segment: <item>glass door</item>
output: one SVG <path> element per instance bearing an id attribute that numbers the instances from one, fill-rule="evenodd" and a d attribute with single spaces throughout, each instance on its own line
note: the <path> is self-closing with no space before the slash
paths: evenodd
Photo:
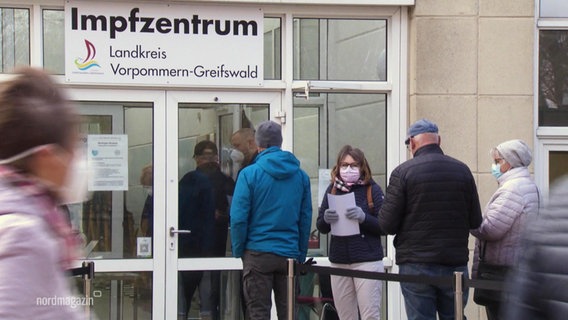
<path id="1" fill-rule="evenodd" d="M 229 218 L 230 212 L 230 201 L 236 179 L 247 155 L 235 156 L 237 148 L 242 148 L 237 140 L 243 132 L 251 132 L 260 122 L 275 118 L 276 113 L 280 111 L 280 93 L 233 92 L 167 92 L 166 146 L 167 158 L 166 209 L 167 239 L 166 262 L 166 319 L 242 319 L 240 271 L 242 267 L 241 261 L 231 257 Z"/>
<path id="2" fill-rule="evenodd" d="M 89 181 L 90 198 L 85 202 L 68 206 L 72 223 L 82 234 L 85 240 L 85 259 L 95 262 L 95 276 L 92 285 L 93 302 L 90 313 L 97 319 L 162 319 L 165 311 L 164 307 L 165 213 L 165 105 L 165 92 L 126 90 L 92 90 L 70 89 L 69 93 L 77 106 L 81 117 L 81 131 L 89 166 L 95 170 Z"/>

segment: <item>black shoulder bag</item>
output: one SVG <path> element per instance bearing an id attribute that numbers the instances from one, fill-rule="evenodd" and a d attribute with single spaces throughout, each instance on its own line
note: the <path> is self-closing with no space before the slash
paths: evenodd
<path id="1" fill-rule="evenodd" d="M 484 280 L 499 281 L 503 282 L 510 267 L 500 265 L 490 264 L 485 261 L 485 251 L 487 243 L 488 242 L 484 241 L 481 244 L 477 273 L 477 279 Z M 502 300 L 502 292 L 500 291 L 487 289 L 475 288 L 474 291 L 474 295 L 473 299 L 476 304 L 485 306 L 489 305 L 500 304 Z"/>

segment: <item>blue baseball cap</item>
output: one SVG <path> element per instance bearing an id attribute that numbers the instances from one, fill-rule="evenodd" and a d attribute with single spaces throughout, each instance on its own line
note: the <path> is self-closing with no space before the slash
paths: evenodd
<path id="1" fill-rule="evenodd" d="M 414 123 L 409 127 L 408 131 L 407 140 L 406 138 L 405 143 L 407 146 L 410 142 L 410 138 L 423 133 L 438 133 L 438 128 L 436 124 L 426 119 L 420 119 Z"/>

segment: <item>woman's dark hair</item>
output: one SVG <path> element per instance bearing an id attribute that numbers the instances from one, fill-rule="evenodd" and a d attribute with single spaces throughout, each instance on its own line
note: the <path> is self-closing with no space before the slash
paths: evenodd
<path id="1" fill-rule="evenodd" d="M 49 144 L 58 144 L 69 151 L 74 147 L 76 141 L 71 141 L 74 131 L 76 131 L 79 118 L 55 81 L 44 70 L 29 67 L 15 70 L 16 75 L 13 79 L 0 86 L 0 159 L 6 159 L 38 146 Z"/>
<path id="2" fill-rule="evenodd" d="M 352 157 L 359 165 L 361 177 L 363 184 L 368 184 L 372 178 L 371 170 L 369 165 L 362 150 L 355 148 L 350 145 L 346 145 L 339 151 L 336 163 L 331 172 L 331 177 L 332 181 L 335 181 L 335 178 L 341 179 L 339 172 L 342 160 L 348 155 Z"/>

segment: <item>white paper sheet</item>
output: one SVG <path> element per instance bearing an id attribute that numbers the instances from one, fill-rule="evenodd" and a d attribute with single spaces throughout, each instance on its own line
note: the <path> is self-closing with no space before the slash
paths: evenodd
<path id="1" fill-rule="evenodd" d="M 338 236 L 344 236 L 355 235 L 360 233 L 359 224 L 358 220 L 354 220 L 346 218 L 346 210 L 356 206 L 355 201 L 354 193 L 348 193 L 343 195 L 337 195 L 327 194 L 328 200 L 329 208 L 336 210 L 339 216 L 339 220 L 335 223 L 331 224 L 331 234 Z"/>

